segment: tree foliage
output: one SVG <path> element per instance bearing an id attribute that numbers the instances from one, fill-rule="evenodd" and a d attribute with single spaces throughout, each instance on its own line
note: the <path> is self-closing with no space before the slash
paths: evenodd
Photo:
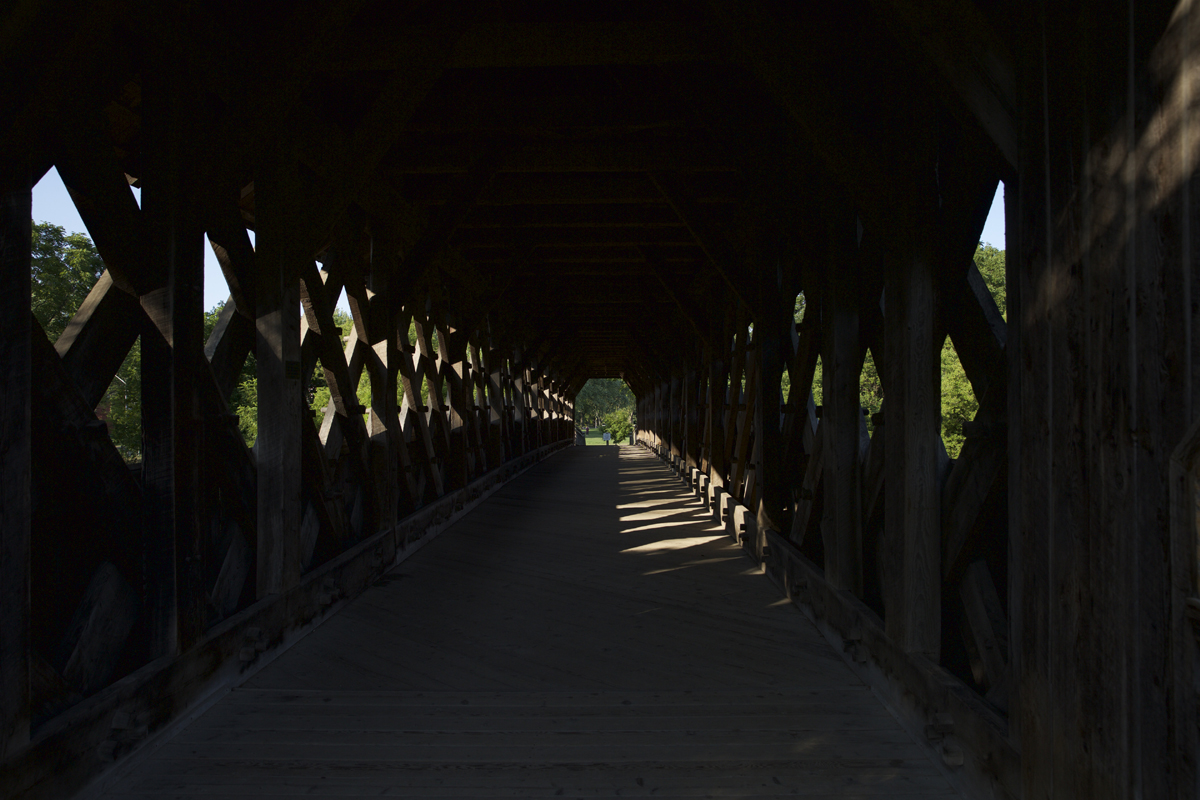
<path id="1" fill-rule="evenodd" d="M 51 342 L 57 340 L 104 270 L 104 264 L 89 238 L 83 233 L 66 234 L 64 228 L 48 223 L 34 223 L 32 227 L 32 310 Z"/>
<path id="2" fill-rule="evenodd" d="M 52 343 L 58 339 L 105 269 L 103 262 L 88 236 L 82 233 L 67 234 L 64 228 L 45 222 L 32 222 L 31 311 Z M 95 410 L 99 419 L 106 422 L 112 440 L 123 457 L 130 461 L 139 459 L 141 452 L 141 363 L 139 338 L 134 343 Z"/>
<path id="3" fill-rule="evenodd" d="M 947 337 L 941 352 L 942 436 L 948 454 L 954 459 L 958 456 L 964 442 L 963 423 L 973 419 L 978 410 L 978 401 L 950 339 Z M 982 242 L 977 247 L 974 257 L 975 263 L 1002 315 L 1006 317 L 1005 252 Z"/>
<path id="4" fill-rule="evenodd" d="M 610 433 L 612 442 L 617 443 L 627 441 L 633 428 L 633 420 L 632 407 L 628 408 L 619 408 L 603 416 L 602 423 L 603 430 Z"/>
<path id="5" fill-rule="evenodd" d="M 606 416 L 620 409 L 624 410 L 627 417 L 631 417 L 635 403 L 635 398 L 623 380 L 617 379 L 590 379 L 581 390 L 575 400 L 575 414 L 576 424 L 602 427 Z"/>
<path id="6" fill-rule="evenodd" d="M 974 261 L 999 309 L 1002 316 L 1007 320 L 1006 303 L 1005 274 L 1005 252 L 989 244 L 979 243 L 974 257 Z"/>
<path id="7" fill-rule="evenodd" d="M 238 426 L 248 447 L 253 447 L 257 434 L 257 374 L 255 354 L 252 349 L 244 363 L 236 384 L 228 399 L 228 409 L 239 417 Z M 204 341 L 208 340 L 225 305 L 224 300 L 205 313 L 204 330 Z"/>

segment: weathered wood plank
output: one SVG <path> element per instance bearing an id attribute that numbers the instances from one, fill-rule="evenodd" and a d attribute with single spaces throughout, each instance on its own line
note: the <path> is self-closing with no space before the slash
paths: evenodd
<path id="1" fill-rule="evenodd" d="M 367 373 L 370 379 L 371 400 L 368 432 L 372 440 L 372 450 L 378 450 L 378 458 L 372 458 L 370 480 L 378 506 L 378 526 L 383 530 L 393 529 L 398 519 L 400 482 L 398 473 L 399 451 L 407 449 L 398 406 L 398 377 L 402 362 L 408 361 L 400 348 L 400 339 L 408 333 L 399 331 L 400 311 L 400 287 L 393 285 L 391 279 L 396 272 L 398 244 L 388 226 L 376 223 L 372 228 L 372 259 L 369 289 L 373 292 L 370 348 L 363 349 Z"/>
<path id="2" fill-rule="evenodd" d="M 1018 161 L 1018 139 L 1016 125 L 1016 84 L 1013 64 L 1005 44 L 989 23 L 980 9 L 968 2 L 948 2 L 940 4 L 936 9 L 908 0 L 876 0 L 873 4 L 903 33 L 897 38 L 905 45 L 924 54 L 985 131 L 1011 168 L 1015 171 Z"/>
<path id="3" fill-rule="evenodd" d="M 31 487 L 32 432 L 31 413 L 32 380 L 31 339 L 31 189 L 28 169 L 11 184 L 0 184 L 0 283 L 5 288 L 0 293 L 0 472 L 5 478 L 0 484 L 0 757 L 6 757 L 28 744 L 31 712 L 30 683 L 31 625 L 30 590 L 32 510 Z"/>
<path id="4" fill-rule="evenodd" d="M 1008 637 L 1008 621 L 985 561 L 980 560 L 971 563 L 965 571 L 960 589 L 969 628 L 967 632 L 973 639 L 982 662 L 986 688 L 990 689 L 989 696 L 994 698 L 1001 707 L 1006 706 L 1009 656 Z"/>
<path id="5" fill-rule="evenodd" d="M 102 563 L 92 578 L 59 646 L 54 668 L 83 696 L 88 696 L 109 683 L 140 611 L 138 594 L 114 565 L 107 561 Z"/>
<path id="6" fill-rule="evenodd" d="M 471 396 L 474 412 L 471 417 L 473 437 L 476 449 L 477 468 L 482 472 L 499 465 L 490 447 L 490 405 L 487 395 L 487 378 L 480 347 L 476 344 L 470 344 L 468 348 L 471 360 L 472 391 Z"/>
<path id="7" fill-rule="evenodd" d="M 775 602 L 765 581 L 744 577 L 745 561 L 724 537 L 715 536 L 698 502 L 652 454 L 627 448 L 570 448 L 555 463 L 504 491 L 402 567 L 262 671 L 152 756 L 111 792 L 258 792 L 275 780 L 282 791 L 382 791 L 423 797 L 435 792 L 486 794 L 499 784 L 522 796 L 569 787 L 599 791 L 607 781 L 585 770 L 566 782 L 565 765 L 609 762 L 623 792 L 687 795 L 744 787 L 747 768 L 778 776 L 767 791 L 782 795 L 798 790 L 877 796 L 952 796 L 945 780 L 814 628 L 793 610 Z M 619 519 L 658 511 L 694 514 L 684 525 L 612 534 L 629 526 Z M 474 619 L 449 636 L 444 621 Z M 453 773 L 427 770 L 436 763 L 456 765 Z M 632 775 L 631 761 L 655 768 Z M 372 648 L 352 647 L 369 634 Z M 542 769 L 528 770 L 530 752 Z M 542 785 L 547 774 L 559 785 Z"/>
<path id="8" fill-rule="evenodd" d="M 947 478 L 942 495 L 942 573 L 947 581 L 954 582 L 963 572 L 969 560 L 979 555 L 981 549 L 990 543 L 980 541 L 972 535 L 981 513 L 991 503 L 996 503 L 1005 487 L 1004 467 L 1007 461 L 1006 443 L 998 434 L 984 436 L 968 437 Z"/>
<path id="9" fill-rule="evenodd" d="M 407 342 L 407 331 L 412 310 L 406 309 L 399 319 L 398 330 L 404 331 L 404 342 L 397 358 L 398 373 L 404 394 L 404 402 L 400 414 L 404 425 L 416 427 L 409 429 L 423 451 L 423 473 L 430 481 L 438 498 L 445 492 L 438 452 L 430 432 L 427 410 L 420 393 L 421 381 L 425 371 L 421 365 L 419 353 L 412 353 Z"/>
<path id="10" fill-rule="evenodd" d="M 738 427 L 738 409 L 743 401 L 742 382 L 745 376 L 747 333 L 744 319 L 740 307 L 736 317 L 733 341 L 733 352 L 729 375 L 728 390 L 723 389 L 727 397 L 724 424 L 725 437 L 723 462 L 727 467 L 731 492 L 734 485 L 732 474 Z"/>
<path id="11" fill-rule="evenodd" d="M 94 407 L 100 402 L 140 332 L 140 323 L 143 317 L 136 297 L 116 286 L 107 270 L 101 276 L 54 344 L 66 370 L 88 403 Z"/>
<path id="12" fill-rule="evenodd" d="M 750 453 L 750 443 L 752 435 L 762 438 L 762 432 L 754 432 L 754 408 L 759 385 L 759 370 L 756 346 L 748 355 L 749 366 L 746 371 L 744 396 L 740 405 L 741 410 L 736 412 L 737 424 L 737 433 L 734 451 L 731 480 L 732 494 L 740 500 L 744 498 L 744 485 Z"/>
<path id="13" fill-rule="evenodd" d="M 200 409 L 204 341 L 202 301 L 205 239 L 193 196 L 198 178 L 194 154 L 188 151 L 182 139 L 193 109 L 185 109 L 183 96 L 166 94 L 166 79 L 151 84 L 148 114 L 159 139 L 150 155 L 142 202 L 154 236 L 141 245 L 166 265 L 166 287 L 142 294 L 139 300 L 157 335 L 142 338 L 142 392 L 143 434 L 142 481 L 147 503 L 147 606 L 152 656 L 173 655 L 194 645 L 206 629 L 204 562 L 206 518 L 201 477 L 206 439 Z"/>
<path id="14" fill-rule="evenodd" d="M 1194 753 L 1172 742 L 1171 691 L 1195 692 L 1194 684 L 1169 689 L 1170 650 L 1195 647 L 1193 640 L 1171 641 L 1168 565 L 1169 456 L 1197 416 L 1194 286 L 1200 270 L 1195 246 L 1197 173 L 1195 163 L 1194 82 L 1199 11 L 1197 7 L 1096 15 L 1094 25 L 1081 26 L 1065 8 L 1018 16 L 1013 32 L 1019 96 L 1028 97 L 1029 109 L 1022 116 L 1018 180 L 1008 208 L 1009 375 L 1011 539 L 1015 685 L 1025 796 L 1112 798 L 1131 795 L 1181 797 L 1195 793 L 1195 785 L 1176 785 L 1175 776 L 1194 772 Z M 1163 72 L 1141 66 L 1152 51 L 1165 67 Z M 1057 732 L 1070 729 L 1080 734 L 1065 740 Z M 1056 121 L 1086 119 L 1079 127 Z M 1120 158 L 1125 170 L 1108 168 Z"/>
<path id="15" fill-rule="evenodd" d="M 471 429 L 469 421 L 473 415 L 469 393 L 472 388 L 469 381 L 469 364 L 466 360 L 465 341 L 462 351 L 456 354 L 451 354 L 450 343 L 453 329 L 448 324 L 436 328 L 439 361 L 449 396 L 448 433 L 451 440 L 448 470 L 448 483 L 451 490 L 462 488 L 474 475 L 473 465 L 476 459 L 475 453 L 471 450 Z"/>
<path id="16" fill-rule="evenodd" d="M 499 465 L 508 460 L 510 452 L 508 415 L 505 410 L 504 389 L 504 357 L 501 351 L 495 348 L 489 340 L 486 363 L 486 383 L 489 411 L 489 464 Z"/>
<path id="17" fill-rule="evenodd" d="M 862 421 L 859 387 L 864 352 L 859 335 L 859 316 L 851 251 L 844 247 L 835 249 L 831 242 L 832 257 L 827 269 L 827 286 L 822 307 L 823 408 L 821 429 L 826 439 L 823 450 L 825 503 L 821 528 L 824 544 L 826 578 L 835 588 L 848 590 L 858 597 L 863 595 L 863 553 L 861 508 L 862 500 L 859 429 Z"/>
<path id="18" fill-rule="evenodd" d="M 887 422 L 883 429 L 886 440 L 885 457 L 884 598 L 888 636 L 907 651 L 922 654 L 936 662 L 940 651 L 941 588 L 940 491 L 938 476 L 938 446 L 940 411 L 940 366 L 935 338 L 936 306 L 931 254 L 925 250 L 931 244 L 914 236 L 904 257 L 887 276 L 885 317 Z"/>
<path id="19" fill-rule="evenodd" d="M 213 605 L 220 619 L 227 617 L 236 610 L 246 582 L 251 576 L 253 568 L 253 552 L 241 530 L 235 525 L 230 532 L 230 541 L 217 578 L 210 593 Z"/>
<path id="20" fill-rule="evenodd" d="M 156 260 L 150 257 L 147 219 L 132 194 L 108 136 L 95 121 L 84 117 L 80 125 L 74 126 L 65 151 L 58 160 L 57 169 L 82 219 L 115 283 L 134 296 L 161 287 L 165 275 L 154 267 Z"/>
<path id="21" fill-rule="evenodd" d="M 206 228 L 209 243 L 230 289 L 230 299 L 237 312 L 251 322 L 256 318 L 255 291 L 255 252 L 239 210 L 231 203 L 222 203 L 217 210 L 212 211 L 207 215 Z"/>
<path id="22" fill-rule="evenodd" d="M 787 514 L 790 503 L 788 479 L 785 472 L 784 451 L 787 443 L 782 440 L 782 377 L 794 354 L 794 292 L 790 275 L 794 267 L 777 267 L 777 273 L 766 280 L 759 278 L 759 305 L 764 316 L 755 321 L 757 376 L 758 385 L 753 411 L 756 431 L 755 452 L 755 496 L 750 507 L 755 513 L 758 531 L 781 531 L 791 526 Z M 765 541 L 760 534 L 755 553 L 760 552 Z"/>
<path id="23" fill-rule="evenodd" d="M 824 464 L 828 437 L 823 430 L 824 422 L 823 419 L 817 426 L 814 437 L 814 449 L 807 461 L 799 492 L 799 497 L 789 538 L 798 548 L 803 546 L 810 527 L 813 511 L 818 500 L 818 494 L 824 475 Z"/>
<path id="24" fill-rule="evenodd" d="M 241 377 L 246 360 L 256 344 L 256 329 L 254 319 L 240 314 L 232 295 L 222 309 L 205 345 L 204 353 L 210 364 L 220 395 L 227 404 Z"/>
<path id="25" fill-rule="evenodd" d="M 296 249 L 295 235 L 288 209 L 297 199 L 296 164 L 289 164 L 283 154 L 264 167 L 262 176 L 256 179 L 256 262 L 258 282 L 256 289 L 258 428 L 256 450 L 258 469 L 258 544 L 256 589 L 259 597 L 284 592 L 297 584 L 302 573 L 298 533 L 300 524 L 302 471 L 301 426 L 309 423 L 301 417 L 300 306 L 300 278 L 297 269 L 310 256 Z"/>

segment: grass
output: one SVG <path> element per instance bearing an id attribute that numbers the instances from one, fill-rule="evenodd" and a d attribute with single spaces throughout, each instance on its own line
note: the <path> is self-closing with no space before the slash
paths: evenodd
<path id="1" fill-rule="evenodd" d="M 602 438 L 603 432 L 595 428 L 593 428 L 589 433 L 585 434 L 586 443 L 588 446 L 595 445 L 603 446 L 605 444 Z M 608 446 L 613 446 L 616 442 L 610 442 Z"/>

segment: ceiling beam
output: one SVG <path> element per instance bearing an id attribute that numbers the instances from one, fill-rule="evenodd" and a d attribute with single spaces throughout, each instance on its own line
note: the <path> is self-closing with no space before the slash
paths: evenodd
<path id="1" fill-rule="evenodd" d="M 933 3 L 910 0 L 871 0 L 871 4 L 886 21 L 901 45 L 919 52 L 928 59 L 987 134 L 1012 170 L 1017 166 L 1016 103 L 1015 72 L 1012 57 L 1000 35 L 994 30 L 977 6 L 968 0 L 939 0 Z"/>
<path id="2" fill-rule="evenodd" d="M 469 27 L 449 58 L 447 66 L 454 69 L 476 69 L 510 67 L 578 67 L 608 65 L 651 65 L 713 60 L 718 53 L 711 45 L 708 28 L 696 19 L 682 18 L 671 20 L 556 22 L 486 22 Z M 394 70 L 404 51 L 436 31 L 431 25 L 376 25 L 369 28 L 358 28 L 343 48 L 325 62 L 324 66 L 328 71 Z"/>

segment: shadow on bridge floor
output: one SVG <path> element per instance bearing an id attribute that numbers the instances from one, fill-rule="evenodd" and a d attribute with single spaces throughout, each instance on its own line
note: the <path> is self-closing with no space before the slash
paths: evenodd
<path id="1" fill-rule="evenodd" d="M 569 448 L 514 481 L 129 770 L 104 797 L 402 796 L 415 797 L 656 796 L 956 797 L 939 770 L 803 616 L 795 610 L 711 522 L 703 507 L 657 459 L 636 447 Z"/>

